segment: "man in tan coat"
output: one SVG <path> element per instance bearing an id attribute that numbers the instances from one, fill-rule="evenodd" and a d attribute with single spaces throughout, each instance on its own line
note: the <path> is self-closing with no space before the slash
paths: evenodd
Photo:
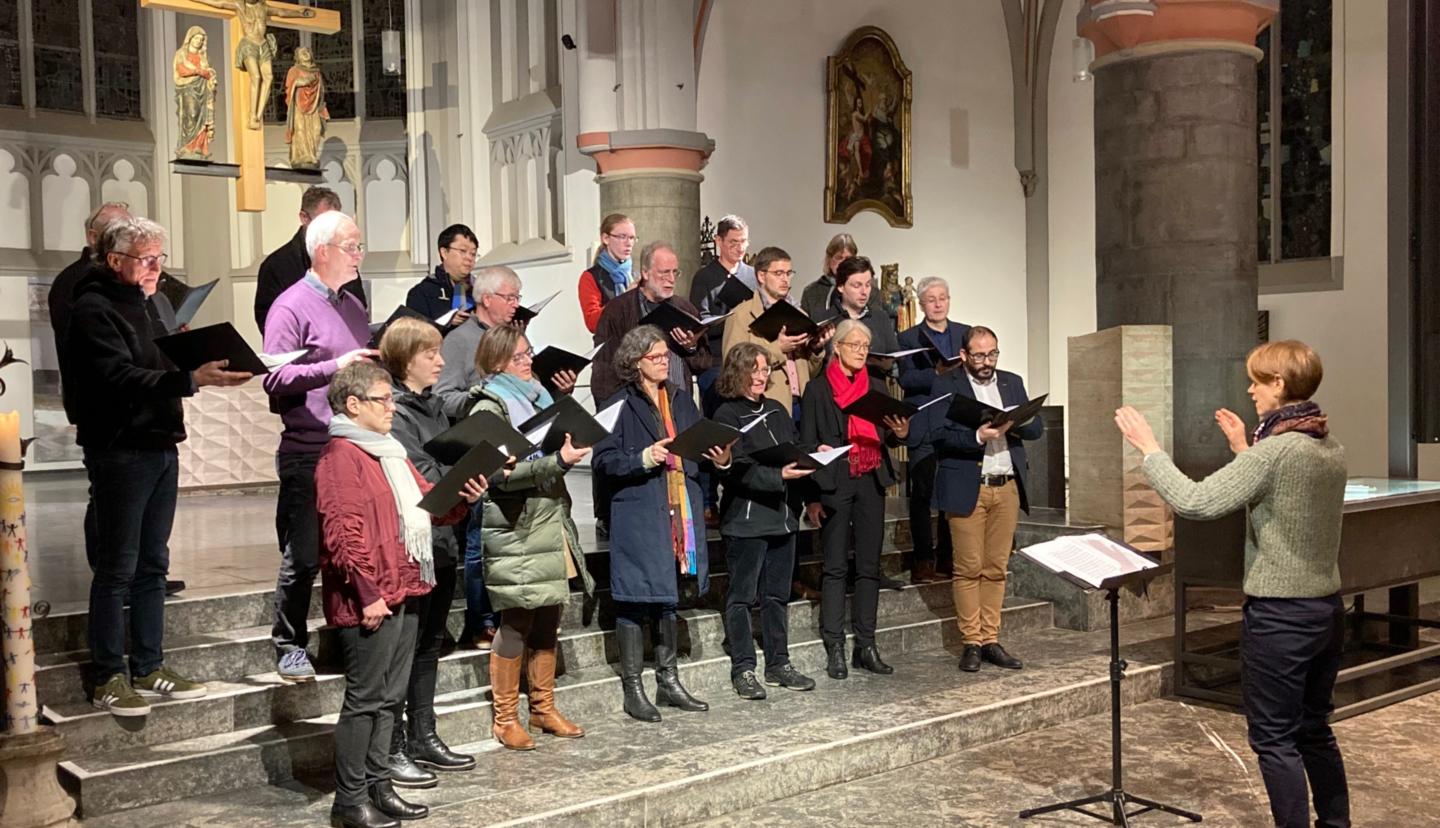
<path id="1" fill-rule="evenodd" d="M 727 354 L 734 345 L 743 342 L 753 342 L 767 349 L 771 372 L 765 396 L 782 404 L 798 420 L 798 406 L 803 391 L 813 372 L 819 369 L 824 353 L 824 343 L 834 331 L 828 325 L 818 335 L 790 334 L 783 330 L 775 340 L 765 340 L 750 330 L 751 324 L 773 304 L 782 301 L 794 303 L 789 296 L 791 283 L 795 274 L 790 255 L 779 247 L 766 247 L 759 252 L 754 263 L 759 290 L 747 301 L 739 305 L 726 321 L 723 337 L 723 349 Z"/>

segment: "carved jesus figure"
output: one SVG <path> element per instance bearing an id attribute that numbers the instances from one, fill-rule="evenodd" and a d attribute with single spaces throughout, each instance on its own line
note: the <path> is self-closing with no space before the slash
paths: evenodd
<path id="1" fill-rule="evenodd" d="M 235 67 L 249 75 L 252 108 L 248 125 L 250 129 L 261 129 L 263 112 L 270 95 L 273 83 L 273 60 L 276 54 L 276 39 L 267 29 L 271 18 L 311 18 L 315 16 L 314 8 L 287 9 L 271 6 L 264 0 L 196 0 L 207 6 L 233 12 L 236 18 L 235 23 L 241 26 L 242 35 L 235 56 Z"/>

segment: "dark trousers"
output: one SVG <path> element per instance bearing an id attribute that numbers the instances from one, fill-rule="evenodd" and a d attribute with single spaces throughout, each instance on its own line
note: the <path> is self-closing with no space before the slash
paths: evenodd
<path id="1" fill-rule="evenodd" d="M 334 733 L 335 755 L 335 804 L 356 805 L 366 802 L 369 785 L 391 777 L 388 762 L 395 712 L 404 705 L 414 652 L 418 620 L 413 606 L 392 607 L 393 615 L 386 618 L 378 629 L 372 632 L 360 626 L 341 628 L 339 634 L 345 669 L 345 693 Z"/>
<path id="2" fill-rule="evenodd" d="M 305 648 L 308 642 L 307 624 L 313 587 L 319 566 L 319 529 L 314 474 L 319 454 L 283 452 L 276 455 L 279 481 L 276 517 L 276 531 L 281 557 L 275 596 L 275 619 L 272 631 L 273 642 L 280 655 Z"/>
<path id="3" fill-rule="evenodd" d="M 949 530 L 944 529 L 935 535 L 931 503 L 938 462 L 938 456 L 932 452 L 918 460 L 910 460 L 909 465 L 908 481 L 909 491 L 909 521 L 913 546 L 913 561 L 917 565 L 923 562 L 933 563 L 938 571 L 949 572 L 953 570 L 953 556 Z"/>
<path id="4" fill-rule="evenodd" d="M 466 603 L 464 629 L 467 636 L 478 635 L 486 629 L 496 629 L 497 622 L 484 581 L 482 524 L 483 520 L 483 499 L 472 506 L 469 520 L 467 524 L 464 558 L 464 583 Z"/>
<path id="5" fill-rule="evenodd" d="M 789 663 L 787 614 L 795 547 L 795 534 L 757 538 L 725 538 L 729 577 L 724 613 L 725 632 L 730 648 L 732 677 L 756 668 L 756 659 L 751 621 L 751 608 L 759 592 L 761 596 L 760 618 L 766 669 L 774 669 Z"/>
<path id="6" fill-rule="evenodd" d="M 874 644 L 878 601 L 880 549 L 883 541 L 885 502 L 884 490 L 873 471 L 855 480 L 843 474 L 836 492 L 821 496 L 825 519 L 820 530 L 823 558 L 823 572 L 821 590 L 821 637 L 828 646 L 844 642 L 845 589 L 852 528 L 854 537 L 855 583 L 851 607 L 851 624 L 858 648 Z"/>
<path id="7" fill-rule="evenodd" d="M 125 632 L 124 605 L 128 595 L 130 606 L 131 678 L 147 675 L 163 665 L 163 650 L 165 583 L 169 563 L 168 544 L 177 504 L 178 482 L 178 455 L 176 449 L 86 449 L 83 458 L 91 489 L 93 533 L 87 531 L 87 556 L 92 575 L 89 603 L 88 639 L 96 684 L 125 671 Z"/>
<path id="8" fill-rule="evenodd" d="M 417 623 L 416 643 L 405 706 L 412 723 L 427 727 L 433 722 L 438 660 L 445 640 L 448 617 L 454 596 L 457 577 L 457 568 L 454 564 L 436 568 L 436 582 L 430 594 L 415 600 Z M 397 728 L 402 725 L 398 717 L 394 723 Z"/>
<path id="9" fill-rule="evenodd" d="M 1276 825 L 1285 828 L 1304 828 L 1310 824 L 1307 777 L 1313 793 L 1318 828 L 1341 828 L 1350 825 L 1348 791 L 1343 760 L 1327 717 L 1333 710 L 1332 694 L 1339 668 L 1343 638 L 1343 604 L 1338 596 L 1310 599 L 1247 598 L 1244 606 L 1241 639 L 1241 671 L 1242 697 L 1247 716 L 1249 742 L 1257 757 Z"/>
<path id="10" fill-rule="evenodd" d="M 643 627 L 656 624 L 664 617 L 677 617 L 678 603 L 644 603 L 615 601 L 616 625 L 636 626 Z"/>
<path id="11" fill-rule="evenodd" d="M 700 406 L 705 417 L 712 417 L 723 400 L 715 390 L 721 369 L 717 366 L 706 370 L 696 377 L 696 382 L 700 395 Z M 699 481 L 704 495 L 704 504 L 706 508 L 718 508 L 720 479 L 718 474 L 708 470 L 708 465 L 702 463 Z"/>

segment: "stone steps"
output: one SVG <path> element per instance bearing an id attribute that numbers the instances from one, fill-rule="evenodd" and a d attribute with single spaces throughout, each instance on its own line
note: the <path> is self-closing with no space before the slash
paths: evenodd
<path id="1" fill-rule="evenodd" d="M 704 715 L 665 710 L 658 726 L 633 722 L 618 711 L 617 679 L 573 676 L 559 698 L 563 710 L 588 728 L 586 739 L 570 741 L 541 737 L 537 751 L 517 754 L 501 750 L 488 736 L 488 715 L 464 715 L 467 702 L 447 697 L 442 728 L 448 735 L 464 724 L 483 726 L 468 746 L 458 732 L 449 741 L 477 753 L 477 771 L 444 775 L 439 788 L 403 794 L 432 807 L 428 826 L 552 824 L 675 825 L 703 820 L 842 782 L 880 774 L 977 745 L 1109 710 L 1106 633 L 1082 633 L 1039 626 L 1028 629 L 1014 609 L 1006 613 L 1007 642 L 1028 666 L 1018 673 L 987 667 L 975 675 L 955 670 L 955 642 L 942 642 L 939 628 L 890 627 L 880 642 L 897 674 L 883 678 L 853 669 L 846 683 L 828 680 L 819 668 L 824 652 L 814 643 L 791 649 L 797 667 L 818 677 L 815 692 L 795 693 L 772 687 L 765 702 L 742 702 L 728 690 L 728 663 L 686 663 L 684 681 L 712 706 Z M 257 732 L 232 733 L 216 744 L 179 744 L 133 757 L 143 768 L 90 760 L 76 778 L 83 791 L 87 823 L 98 828 L 132 828 L 167 823 L 287 826 L 320 824 L 330 808 L 328 721 L 297 722 L 284 748 Z M 1167 621 L 1127 632 L 1131 667 L 1125 687 L 1126 704 L 1160 697 L 1169 685 Z M 101 817 L 91 804 L 113 811 L 153 801 L 142 776 L 192 798 Z M 207 797 L 212 769 L 233 768 L 251 788 Z M 265 774 L 257 772 L 257 754 L 268 764 Z M 299 772 L 301 781 L 275 785 Z M 1149 637 L 1147 646 L 1134 646 L 1135 639 Z"/>

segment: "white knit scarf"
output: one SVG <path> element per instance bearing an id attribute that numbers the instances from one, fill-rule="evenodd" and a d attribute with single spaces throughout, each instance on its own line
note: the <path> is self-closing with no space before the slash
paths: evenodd
<path id="1" fill-rule="evenodd" d="M 417 484 L 404 448 L 394 437 L 359 427 L 345 414 L 334 414 L 329 426 L 330 436 L 345 439 L 378 460 L 393 495 L 400 520 L 401 537 L 409 558 L 418 565 L 422 579 L 428 584 L 434 585 L 436 581 L 432 543 L 432 517 L 418 506 L 423 496 Z"/>

